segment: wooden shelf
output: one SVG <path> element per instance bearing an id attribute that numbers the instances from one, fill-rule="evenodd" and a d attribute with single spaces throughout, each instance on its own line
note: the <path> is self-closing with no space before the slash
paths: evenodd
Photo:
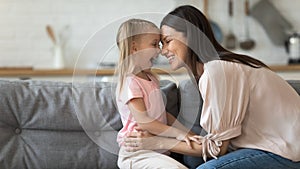
<path id="1" fill-rule="evenodd" d="M 83 75 L 100 76 L 108 76 L 113 75 L 115 70 L 113 69 L 102 69 L 98 70 L 80 69 L 42 69 L 22 68 L 0 68 L 0 77 L 4 77 L 15 76 L 22 77 L 43 76 L 67 76 L 80 75 L 85 76 Z M 298 65 L 272 65 L 270 66 L 271 70 L 275 71 L 276 72 L 288 72 L 299 71 L 300 73 L 300 64 Z M 154 69 L 154 71 L 158 74 L 180 74 L 185 72 L 183 70 L 173 71 L 163 68 L 160 69 Z"/>

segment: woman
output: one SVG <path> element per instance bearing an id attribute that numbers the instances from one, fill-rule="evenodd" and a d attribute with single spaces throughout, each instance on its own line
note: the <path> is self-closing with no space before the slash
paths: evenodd
<path id="1" fill-rule="evenodd" d="M 214 36 L 208 20 L 199 10 L 191 6 L 181 6 L 170 12 L 162 21 L 161 24 L 162 40 L 163 44 L 162 54 L 168 58 L 171 68 L 175 70 L 181 67 L 185 67 L 190 69 L 198 83 L 199 89 L 203 100 L 203 104 L 200 124 L 208 133 L 205 137 L 197 136 L 193 137 L 202 143 L 192 142 L 193 149 L 188 148 L 186 144 L 173 139 L 161 137 L 149 138 L 134 138 L 134 136 L 145 137 L 143 133 L 131 133 L 132 138 L 127 138 L 126 143 L 128 150 L 135 151 L 141 149 L 167 149 L 178 153 L 196 156 L 202 156 L 206 162 L 207 158 L 213 158 L 197 168 L 236 168 L 300 168 L 300 144 L 296 143 L 300 140 L 300 97 L 296 92 L 288 83 L 273 72 L 262 62 L 249 56 L 236 54 L 225 49 L 217 42 Z M 135 146 L 137 141 L 138 146 L 134 147 Z"/>

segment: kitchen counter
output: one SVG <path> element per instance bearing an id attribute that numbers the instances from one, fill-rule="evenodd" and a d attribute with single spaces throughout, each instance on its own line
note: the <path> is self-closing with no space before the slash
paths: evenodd
<path id="1" fill-rule="evenodd" d="M 9 79 L 13 80 L 20 79 L 24 80 L 28 79 L 37 80 L 46 80 L 61 81 L 65 81 L 70 82 L 75 80 L 85 82 L 83 81 L 95 80 L 95 78 L 102 81 L 107 81 L 111 80 L 115 70 L 112 68 L 105 68 L 96 70 L 90 69 L 33 69 L 29 67 L 21 68 L 0 68 L 0 79 Z M 300 64 L 298 65 L 270 65 L 271 70 L 275 71 L 278 75 L 285 79 L 289 80 L 294 79 L 300 79 Z M 176 71 L 173 71 L 168 68 L 157 68 L 153 69 L 155 73 L 159 74 L 162 78 L 170 78 L 177 81 L 187 78 L 186 74 L 186 70 L 182 68 Z"/>
<path id="2" fill-rule="evenodd" d="M 283 72 L 296 71 L 300 71 L 300 64 L 296 64 L 292 65 L 271 65 L 268 67 L 272 68 L 270 69 L 276 72 Z"/>
<path id="3" fill-rule="evenodd" d="M 42 69 L 22 68 L 0 68 L 0 77 L 19 76 L 63 76 L 84 75 L 105 76 L 113 75 L 115 70 L 111 68 L 99 69 L 100 70 L 84 69 Z M 271 70 L 275 71 L 276 72 L 288 72 L 299 71 L 300 74 L 300 64 L 296 64 L 298 65 L 270 65 Z M 154 69 L 154 71 L 158 74 L 180 74 L 184 72 L 184 70 L 173 71 L 169 69 L 162 68 L 160 69 Z"/>

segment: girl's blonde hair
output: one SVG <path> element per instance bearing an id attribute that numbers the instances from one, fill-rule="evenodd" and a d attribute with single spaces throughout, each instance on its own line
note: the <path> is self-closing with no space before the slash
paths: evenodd
<path id="1" fill-rule="evenodd" d="M 130 73 L 132 73 L 134 67 L 129 56 L 131 55 L 132 42 L 137 39 L 139 35 L 143 34 L 152 33 L 159 33 L 159 28 L 153 23 L 149 21 L 141 19 L 129 19 L 121 24 L 118 31 L 116 39 L 117 45 L 119 49 L 119 59 L 118 66 L 115 73 L 118 74 L 118 81 L 119 85 L 117 90 L 121 91 L 124 81 L 125 77 Z"/>

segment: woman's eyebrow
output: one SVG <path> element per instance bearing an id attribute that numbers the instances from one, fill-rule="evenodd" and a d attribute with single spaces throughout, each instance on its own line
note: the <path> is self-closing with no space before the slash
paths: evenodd
<path id="1" fill-rule="evenodd" d="M 168 38 L 170 36 L 167 35 L 162 37 L 164 38 L 161 40 L 165 41 L 167 37 Z"/>

